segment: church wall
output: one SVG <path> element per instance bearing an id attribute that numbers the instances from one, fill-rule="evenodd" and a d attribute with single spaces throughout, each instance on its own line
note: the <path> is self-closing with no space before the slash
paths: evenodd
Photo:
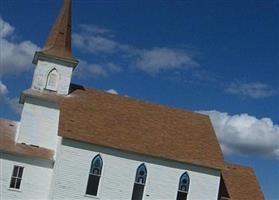
<path id="1" fill-rule="evenodd" d="M 57 162 L 54 171 L 54 179 L 53 199 L 59 199 L 63 198 L 70 199 L 90 199 L 93 197 L 85 195 L 91 161 L 99 152 L 104 162 L 99 188 L 98 195 L 98 199 L 131 199 L 133 188 L 136 170 L 141 163 L 145 163 L 147 170 L 147 180 L 144 195 L 144 199 L 176 199 L 179 180 L 181 174 L 187 171 L 190 177 L 190 184 L 188 200 L 206 199 L 209 200 L 217 199 L 220 176 L 218 170 L 200 167 L 176 162 L 172 161 L 162 160 L 141 155 L 129 153 L 84 143 L 78 142 L 71 140 L 63 139 L 62 145 L 57 153 Z"/>
<path id="2" fill-rule="evenodd" d="M 72 72 L 73 68 L 62 65 L 56 63 L 39 60 L 34 72 L 33 82 L 32 85 L 32 89 L 41 90 L 41 91 L 45 89 L 46 88 L 47 80 L 48 75 L 51 70 L 55 68 L 57 70 L 59 78 L 58 79 L 58 91 L 57 89 L 58 94 L 60 94 L 67 95 L 68 93 L 71 80 Z"/>
<path id="3" fill-rule="evenodd" d="M 18 134 L 18 138 L 17 142 L 22 143 L 31 144 L 51 149 L 56 149 L 58 136 L 57 138 L 59 115 L 60 112 L 57 104 L 50 102 L 34 98 L 27 97 L 23 108 L 19 130 Z"/>
<path id="4" fill-rule="evenodd" d="M 51 179 L 52 169 L 53 165 L 52 161 L 41 160 L 27 157 L 11 155 L 12 154 L 1 153 L 0 165 L 1 169 L 0 172 L 0 199 L 6 200 L 35 199 L 48 199 Z M 19 190 L 15 190 L 9 189 L 12 174 L 14 165 L 16 165 L 24 167 L 21 185 Z"/>

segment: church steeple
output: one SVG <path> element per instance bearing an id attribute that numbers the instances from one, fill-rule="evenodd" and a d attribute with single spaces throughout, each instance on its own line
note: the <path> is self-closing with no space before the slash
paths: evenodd
<path id="1" fill-rule="evenodd" d="M 33 63 L 36 64 L 32 85 L 32 89 L 39 91 L 51 91 L 61 95 L 68 95 L 73 71 L 79 62 L 72 56 L 71 45 L 71 0 L 64 0 L 63 6 L 54 24 L 46 42 L 45 46 L 41 50 L 36 52 L 33 59 Z"/>
<path id="2" fill-rule="evenodd" d="M 71 45 L 71 0 L 64 0 L 64 3 L 62 8 L 54 24 L 46 42 L 45 45 L 42 50 L 36 52 L 33 61 L 34 64 L 37 64 L 38 60 L 41 56 L 46 57 L 48 57 L 59 60 L 69 62 L 75 67 L 77 65 L 78 61 L 72 56 Z"/>
<path id="3" fill-rule="evenodd" d="M 70 88 L 73 70 L 77 66 L 78 62 L 72 55 L 71 48 L 71 0 L 64 0 L 63 6 L 54 24 L 44 47 L 42 50 L 36 52 L 34 56 L 33 62 L 36 66 L 34 72 L 31 90 L 32 92 L 56 95 L 67 96 Z M 24 98 L 21 100 L 24 104 L 22 113 L 20 126 L 18 131 L 17 142 L 20 143 L 31 144 L 37 146 L 56 150 L 58 142 L 57 132 L 59 123 L 59 107 L 58 103 L 50 100 L 42 95 L 23 94 Z"/>

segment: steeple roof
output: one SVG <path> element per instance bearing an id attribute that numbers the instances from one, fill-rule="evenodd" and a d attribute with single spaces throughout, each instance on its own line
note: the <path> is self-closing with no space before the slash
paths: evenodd
<path id="1" fill-rule="evenodd" d="M 72 63 L 76 65 L 78 61 L 72 56 L 71 45 L 71 0 L 64 0 L 64 3 L 56 20 L 54 24 L 43 49 L 37 52 L 36 53 L 33 60 L 33 63 L 36 64 L 39 56 L 42 55 L 60 60 L 67 61 Z"/>

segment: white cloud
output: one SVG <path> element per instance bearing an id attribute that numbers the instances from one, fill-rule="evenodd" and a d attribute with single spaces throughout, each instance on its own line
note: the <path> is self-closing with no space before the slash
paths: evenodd
<path id="1" fill-rule="evenodd" d="M 8 95 L 9 92 L 7 87 L 0 79 L 0 103 L 3 104 L 7 104 L 15 113 L 19 114 L 21 112 L 22 108 L 22 107 L 19 103 L 18 98 L 10 98 Z"/>
<path id="2" fill-rule="evenodd" d="M 113 89 L 110 89 L 105 92 L 107 92 L 113 94 L 118 95 L 118 92 L 117 91 Z"/>
<path id="3" fill-rule="evenodd" d="M 227 154 L 254 155 L 274 158 L 279 159 L 279 126 L 273 123 L 270 118 L 265 118 L 259 119 L 253 116 L 246 114 L 229 115 L 228 113 L 221 112 L 213 110 L 214 111 L 197 111 L 197 112 L 209 115 L 212 122 L 223 151 L 226 155 Z"/>
<path id="4" fill-rule="evenodd" d="M 228 93 L 237 95 L 244 96 L 256 99 L 268 97 L 272 96 L 278 93 L 270 86 L 264 83 L 256 82 L 245 83 L 239 82 L 234 82 L 229 85 L 229 87 L 227 87 L 225 91 Z"/>
<path id="5" fill-rule="evenodd" d="M 19 114 L 22 112 L 23 106 L 23 105 L 19 103 L 19 98 L 17 97 L 15 98 L 9 99 L 8 104 L 14 113 Z"/>
<path id="6" fill-rule="evenodd" d="M 92 25 L 82 24 L 78 26 L 85 32 L 96 34 L 111 34 L 112 32 L 111 30 L 101 27 L 100 27 L 96 25 Z"/>
<path id="7" fill-rule="evenodd" d="M 0 16 L 0 53 L 0 77 L 7 74 L 18 73 L 31 69 L 31 63 L 34 53 L 38 48 L 38 46 L 30 41 L 15 42 L 11 39 L 13 35 L 14 31 L 14 27 L 13 27 L 7 22 L 5 22 Z"/>
<path id="8" fill-rule="evenodd" d="M 154 74 L 154 73 L 158 73 L 165 70 L 180 69 L 187 69 L 198 66 L 200 65 L 195 61 L 193 59 L 191 55 L 185 51 L 177 49 L 164 48 L 160 48 L 156 47 L 150 50 L 144 50 L 139 56 L 139 57 L 136 62 L 136 66 L 140 69 L 146 72 Z"/>
<path id="9" fill-rule="evenodd" d="M 157 47 L 146 49 L 138 48 L 128 44 L 126 44 L 116 41 L 114 37 L 111 37 L 111 30 L 105 29 L 100 28 L 93 25 L 80 25 L 80 31 L 73 34 L 73 45 L 77 48 L 87 53 L 96 54 L 100 57 L 105 57 L 110 56 L 109 59 L 118 59 L 114 62 L 123 62 L 127 64 L 125 65 L 133 66 L 137 69 L 141 70 L 150 74 L 156 74 L 163 71 L 171 70 L 184 69 L 184 70 L 195 67 L 200 66 L 194 59 L 192 54 L 183 49 L 178 49 L 163 47 Z"/>
<path id="10" fill-rule="evenodd" d="M 1 79 L 0 81 L 0 103 L 1 101 L 5 101 L 5 100 L 7 97 L 8 90 L 6 85 L 2 83 Z"/>
<path id="11" fill-rule="evenodd" d="M 10 35 L 14 32 L 14 27 L 13 27 L 8 23 L 3 20 L 1 16 L 0 17 L 0 38 L 2 38 L 6 37 Z"/>
<path id="12" fill-rule="evenodd" d="M 73 36 L 73 44 L 78 48 L 81 50 L 92 53 L 113 53 L 117 51 L 118 44 L 114 41 L 101 36 L 89 35 L 82 35 L 74 33 Z"/>
<path id="13" fill-rule="evenodd" d="M 79 49 L 85 52 L 95 54 L 101 55 L 103 56 L 107 54 L 109 55 L 121 52 L 123 53 L 131 48 L 133 48 L 128 45 L 122 44 L 112 39 L 114 36 L 111 30 L 94 25 L 90 25 L 82 24 L 83 25 L 79 25 L 80 31 L 75 33 L 73 33 L 73 45 Z"/>
<path id="14" fill-rule="evenodd" d="M 83 75 L 91 76 L 96 77 L 105 77 L 107 76 L 107 72 L 101 65 L 95 64 L 90 64 L 85 61 L 82 61 L 82 59 L 79 63 L 79 68 L 78 68 L 82 74 Z M 79 71 L 77 72 L 78 74 L 79 72 Z"/>
<path id="15" fill-rule="evenodd" d="M 113 63 L 92 64 L 91 64 L 86 61 L 82 60 L 80 60 L 79 65 L 75 74 L 76 76 L 81 77 L 95 77 L 93 78 L 102 77 L 106 77 L 112 73 L 118 72 L 121 71 L 121 68 L 115 64 Z"/>
<path id="16" fill-rule="evenodd" d="M 0 79 L 0 95 L 3 95 L 4 93 L 4 95 L 8 92 L 7 87 L 5 84 L 4 85 Z"/>

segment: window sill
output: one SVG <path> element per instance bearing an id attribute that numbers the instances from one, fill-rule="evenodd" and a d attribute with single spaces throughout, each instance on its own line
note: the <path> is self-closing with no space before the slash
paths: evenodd
<path id="1" fill-rule="evenodd" d="M 22 192 L 21 189 L 9 188 L 8 189 L 8 190 L 18 192 Z"/>
<path id="2" fill-rule="evenodd" d="M 50 93 L 57 93 L 57 90 L 55 89 L 44 88 L 44 91 L 46 91 Z"/>
<path id="3" fill-rule="evenodd" d="M 95 199 L 100 199 L 100 197 L 92 195 L 86 194 L 83 196 Z"/>

